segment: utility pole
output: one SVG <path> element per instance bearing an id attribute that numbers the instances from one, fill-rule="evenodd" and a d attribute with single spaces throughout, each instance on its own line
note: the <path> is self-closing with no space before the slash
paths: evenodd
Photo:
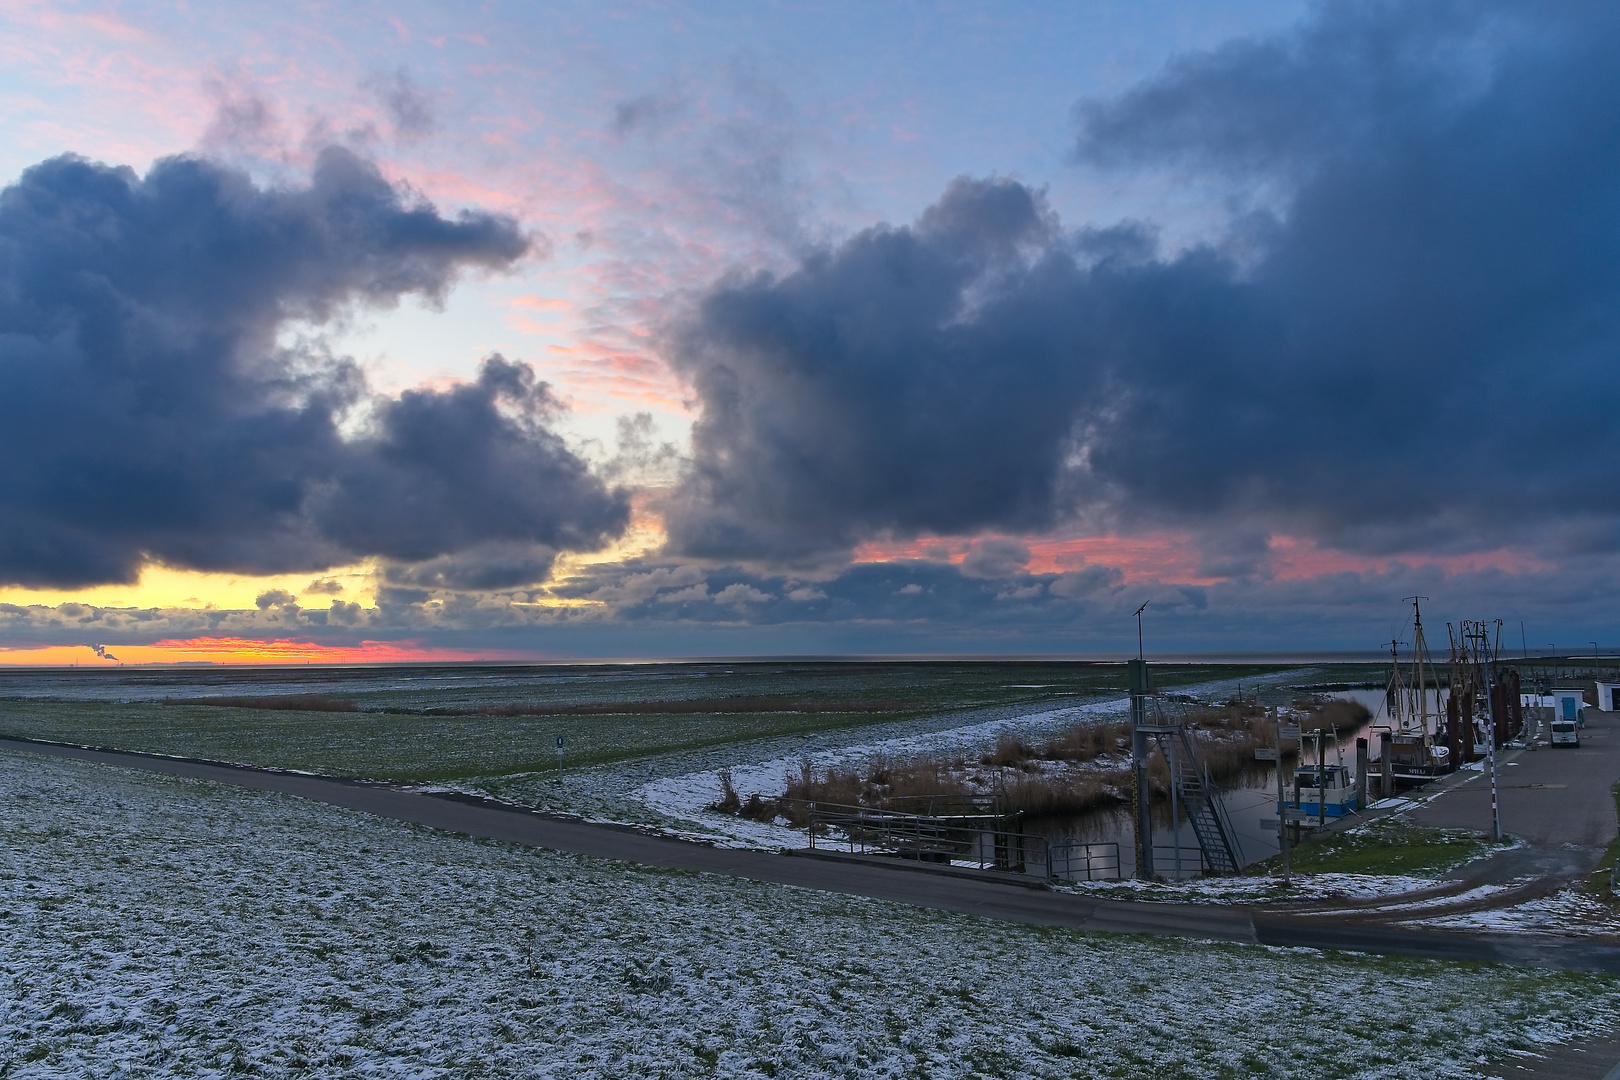
<path id="1" fill-rule="evenodd" d="M 1139 656 L 1130 666 L 1129 690 L 1132 727 L 1132 759 L 1134 787 L 1137 877 L 1143 880 L 1151 880 L 1154 876 L 1151 812 L 1151 790 L 1149 786 L 1147 712 L 1147 697 L 1150 691 L 1143 644 L 1142 615 L 1149 602 L 1145 602 L 1133 613 L 1138 623 L 1139 641 Z"/>
<path id="2" fill-rule="evenodd" d="M 1283 769 L 1282 720 L 1281 709 L 1274 711 L 1274 728 L 1276 735 L 1276 771 L 1278 798 L 1278 828 L 1285 888 L 1291 887 L 1287 807 L 1285 795 Z"/>
<path id="3" fill-rule="evenodd" d="M 1496 707 L 1500 702 L 1502 694 L 1490 693 L 1487 697 L 1491 704 L 1491 752 L 1490 756 L 1492 819 L 1492 834 L 1495 841 L 1500 842 L 1502 838 L 1498 796 L 1498 744 L 1503 727 L 1510 721 L 1496 716 Z M 1497 631 L 1495 646 L 1489 657 L 1489 686 L 1494 690 L 1496 683 L 1496 651 L 1499 651 L 1502 620 L 1498 619 L 1496 623 Z M 1481 646 L 1487 645 L 1489 640 L 1481 623 L 1480 630 Z"/>

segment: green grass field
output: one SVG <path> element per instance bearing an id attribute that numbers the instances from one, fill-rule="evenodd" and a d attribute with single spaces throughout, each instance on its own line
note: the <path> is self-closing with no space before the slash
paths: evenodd
<path id="1" fill-rule="evenodd" d="M 1380 875 L 1436 876 L 1487 853 L 1492 845 L 1484 835 L 1454 830 L 1422 829 L 1391 817 L 1360 828 L 1332 833 L 1290 849 L 1290 868 L 1299 874 L 1328 873 Z M 1252 869 L 1269 872 L 1281 869 L 1278 855 Z"/>
<path id="2" fill-rule="evenodd" d="M 417 686 L 368 689 L 363 679 L 319 688 L 322 697 L 342 702 L 343 711 L 219 707 L 184 703 L 187 697 L 268 696 L 265 687 L 245 674 L 241 684 L 222 688 L 218 672 L 200 687 L 151 684 L 121 699 L 23 696 L 0 680 L 0 734 L 356 776 L 440 782 L 538 772 L 556 768 L 556 737 L 565 739 L 565 765 L 575 768 L 792 735 L 871 727 L 933 715 L 994 706 L 1056 706 L 1121 691 L 1125 675 L 1119 664 L 999 662 L 995 663 L 731 664 L 547 669 L 550 678 L 471 686 L 427 679 Z M 1278 668 L 1177 665 L 1155 671 L 1166 687 L 1274 673 Z M 761 698 L 831 711 L 661 712 L 648 707 L 676 702 L 757 701 Z M 271 685 L 269 693 L 307 701 L 309 682 Z M 567 714 L 580 706 L 624 708 L 610 714 Z M 532 709 L 533 715 L 486 715 L 480 711 Z"/>

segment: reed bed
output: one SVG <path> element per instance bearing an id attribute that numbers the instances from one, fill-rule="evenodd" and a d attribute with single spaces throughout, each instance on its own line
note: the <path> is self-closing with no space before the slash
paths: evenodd
<path id="1" fill-rule="evenodd" d="M 996 812 L 1035 818 L 1076 816 L 1129 803 L 1133 782 L 1130 768 L 1131 726 L 1128 722 L 1077 725 L 1036 744 L 1009 733 L 971 763 L 962 757 L 900 761 L 878 753 L 861 768 L 818 768 L 806 760 L 787 778 L 786 791 L 778 797 L 736 793 L 729 770 L 721 770 L 721 797 L 708 808 L 763 821 L 784 820 L 800 828 L 808 824 L 808 803 L 914 811 L 918 799 L 962 800 L 993 798 Z M 1255 758 L 1256 749 L 1273 745 L 1272 726 L 1263 710 L 1254 705 L 1231 703 L 1191 711 L 1180 719 L 1194 739 L 1199 760 L 1218 785 L 1244 780 L 1271 767 Z M 1371 715 L 1360 703 L 1328 699 L 1301 699 L 1294 711 L 1303 730 L 1345 732 L 1365 724 Z M 1172 779 L 1167 763 L 1156 747 L 1148 760 L 1149 786 L 1152 799 L 1168 799 Z"/>

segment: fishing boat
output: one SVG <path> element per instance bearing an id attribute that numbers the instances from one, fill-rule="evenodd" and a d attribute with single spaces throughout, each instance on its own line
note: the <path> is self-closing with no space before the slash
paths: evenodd
<path id="1" fill-rule="evenodd" d="M 1437 737 L 1440 720 L 1439 710 L 1430 711 L 1430 675 L 1434 667 L 1426 642 L 1421 620 L 1420 597 L 1410 597 L 1413 604 L 1413 630 L 1410 677 L 1403 676 L 1398 653 L 1399 641 L 1392 641 L 1390 678 L 1386 688 L 1387 724 L 1373 724 L 1371 730 L 1380 748 L 1380 762 L 1396 786 L 1408 786 L 1425 783 L 1456 768 L 1448 746 Z"/>
<path id="2" fill-rule="evenodd" d="M 1292 799 L 1287 805 L 1289 810 L 1297 811 L 1300 818 L 1336 819 L 1357 811 L 1357 794 L 1348 768 L 1341 764 L 1325 765 L 1305 765 L 1295 770 L 1292 787 Z"/>

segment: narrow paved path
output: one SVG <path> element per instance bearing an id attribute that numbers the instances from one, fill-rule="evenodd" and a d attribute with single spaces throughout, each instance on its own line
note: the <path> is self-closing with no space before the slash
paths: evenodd
<path id="1" fill-rule="evenodd" d="M 893 866 L 718 848 L 652 835 L 627 827 L 585 822 L 465 796 L 421 792 L 387 782 L 357 781 L 262 768 L 0 737 L 0 749 L 53 756 L 199 778 L 284 793 L 432 828 L 602 858 L 863 896 L 1019 923 L 1115 933 L 1135 933 L 1489 962 L 1620 972 L 1620 944 L 1527 935 L 1426 931 L 1357 924 L 1351 921 L 1255 912 L 1242 907 L 1101 900 L 1003 882 L 936 874 L 901 864 Z"/>
<path id="2" fill-rule="evenodd" d="M 1497 1080 L 1620 1080 L 1620 1036 L 1620 1032 L 1612 1029 L 1594 1036 L 1538 1050 L 1535 1056 L 1522 1057 L 1479 1067 L 1479 1075 Z"/>

